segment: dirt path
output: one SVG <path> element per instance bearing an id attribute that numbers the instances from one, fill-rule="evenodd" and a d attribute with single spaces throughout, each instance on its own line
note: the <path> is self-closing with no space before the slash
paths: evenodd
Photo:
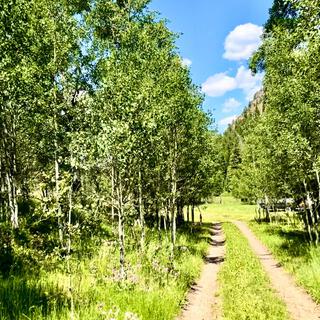
<path id="1" fill-rule="evenodd" d="M 313 320 L 320 319 L 320 306 L 318 306 L 304 290 L 296 285 L 291 275 L 288 274 L 272 256 L 270 252 L 266 248 L 255 236 L 244 222 L 236 221 L 234 223 L 247 238 L 251 247 L 260 260 L 265 270 L 269 276 L 273 286 L 287 306 L 288 311 L 292 319 L 297 320 Z"/>
<path id="2" fill-rule="evenodd" d="M 220 308 L 218 298 L 216 295 L 217 289 L 217 276 L 220 266 L 224 259 L 224 244 L 225 240 L 222 232 L 222 228 L 220 223 L 213 224 L 211 239 L 211 244 L 201 276 L 197 284 L 192 287 L 187 297 L 187 303 L 181 314 L 176 320 L 211 320 L 220 319 Z"/>

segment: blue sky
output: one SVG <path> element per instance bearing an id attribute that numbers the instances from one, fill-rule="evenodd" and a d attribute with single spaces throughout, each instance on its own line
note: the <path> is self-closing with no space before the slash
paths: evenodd
<path id="1" fill-rule="evenodd" d="M 169 28 L 175 32 L 182 33 L 177 43 L 181 56 L 190 67 L 193 80 L 197 85 L 201 86 L 206 98 L 204 105 L 204 109 L 212 112 L 218 126 L 219 132 L 223 131 L 234 117 L 240 114 L 254 93 L 261 85 L 262 75 L 252 77 L 248 67 L 248 56 L 259 44 L 259 37 L 262 31 L 261 27 L 266 21 L 268 17 L 268 10 L 272 4 L 272 0 L 229 0 L 225 1 L 217 0 L 153 0 L 149 8 L 161 12 L 161 17 L 169 19 Z"/>

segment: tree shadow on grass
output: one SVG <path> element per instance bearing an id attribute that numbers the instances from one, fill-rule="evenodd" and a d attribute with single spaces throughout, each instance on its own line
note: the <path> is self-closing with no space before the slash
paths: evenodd
<path id="1" fill-rule="evenodd" d="M 200 240 L 206 240 L 210 245 L 217 246 L 222 246 L 225 244 L 225 240 L 222 240 L 220 241 L 212 239 L 213 236 L 218 236 L 222 235 L 223 231 L 222 230 L 222 224 L 220 223 L 215 223 L 213 224 L 209 224 L 206 231 L 207 235 L 203 236 L 200 237 Z"/>
<path id="2" fill-rule="evenodd" d="M 212 240 L 213 224 L 211 223 L 204 223 L 200 224 L 198 223 L 194 224 L 190 222 L 184 222 L 179 228 L 179 235 L 181 235 L 186 236 L 189 240 L 188 242 L 192 245 L 188 245 L 186 248 L 182 248 L 178 247 L 177 249 L 181 252 L 181 249 L 187 249 L 191 254 L 195 255 L 197 254 L 197 250 L 193 244 L 197 244 L 203 241 L 205 241 L 209 244 Z"/>
<path id="3" fill-rule="evenodd" d="M 62 291 L 58 287 L 50 286 L 46 283 L 45 287 L 35 281 L 27 281 L 26 279 L 16 278 L 11 278 L 4 280 L 0 280 L 0 319 L 16 320 L 19 319 L 33 319 L 35 315 L 37 316 L 42 315 L 44 319 L 53 311 L 58 314 L 64 308 L 68 306 L 68 299 Z"/>
<path id="4" fill-rule="evenodd" d="M 185 222 L 178 228 L 179 234 L 182 234 L 190 236 L 196 239 L 202 236 L 204 235 L 202 234 L 210 235 L 210 233 L 212 230 L 213 224 L 211 223 L 203 223 L 201 224 L 197 223 Z"/>
<path id="5" fill-rule="evenodd" d="M 225 245 L 226 240 L 219 240 L 213 239 L 213 236 L 221 235 L 223 231 L 222 230 L 222 223 L 207 223 L 197 224 L 185 223 L 181 229 L 179 230 L 180 234 L 184 233 L 190 237 L 192 237 L 193 242 L 196 243 L 203 241 L 206 241 L 209 245 L 217 247 Z M 204 252 L 203 258 L 206 263 L 213 263 L 217 264 L 222 262 L 224 260 L 220 257 L 208 258 Z M 192 254 L 196 254 L 196 249 L 192 247 L 188 247 L 188 249 Z"/>
<path id="6" fill-rule="evenodd" d="M 267 225 L 266 233 L 272 236 L 274 235 L 280 237 L 283 241 L 278 250 L 285 251 L 287 256 L 294 258 L 295 257 L 303 257 L 308 258 L 310 254 L 310 250 L 312 249 L 312 245 L 310 245 L 309 237 L 307 232 L 302 230 L 287 230 L 280 226 L 275 226 Z"/>

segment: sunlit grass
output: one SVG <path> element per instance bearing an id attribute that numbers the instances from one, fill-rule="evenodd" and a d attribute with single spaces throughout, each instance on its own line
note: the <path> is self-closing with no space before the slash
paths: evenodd
<path id="1" fill-rule="evenodd" d="M 318 303 L 320 303 L 320 247 L 310 246 L 306 240 L 306 234 L 303 228 L 303 224 L 299 223 L 297 217 L 293 218 L 294 212 L 287 216 L 283 215 L 284 223 L 259 224 L 254 221 L 256 206 L 244 204 L 240 201 L 228 195 L 221 196 L 222 203 L 219 198 L 214 199 L 213 203 L 201 206 L 202 215 L 204 221 L 224 221 L 241 220 L 247 222 L 252 230 L 269 249 L 284 267 L 293 275 L 297 282 L 309 292 Z M 199 210 L 195 218 L 199 219 Z"/>
<path id="2" fill-rule="evenodd" d="M 309 244 L 306 240 L 303 230 L 296 229 L 289 226 L 274 225 L 251 223 L 250 227 L 261 240 L 270 250 L 281 264 L 295 277 L 296 281 L 308 291 L 319 304 L 320 302 L 320 248 Z"/>
<path id="3" fill-rule="evenodd" d="M 170 260 L 170 237 L 163 233 L 161 244 L 158 240 L 158 232 L 149 228 L 147 236 L 147 243 L 144 253 L 139 250 L 138 245 L 134 246 L 134 239 L 128 239 L 127 263 L 126 267 L 128 276 L 123 282 L 119 277 L 118 249 L 115 243 L 107 241 L 97 250 L 93 256 L 80 260 L 71 260 L 71 269 L 72 295 L 75 306 L 75 319 L 92 320 L 103 319 L 107 320 L 112 319 L 146 319 L 150 320 L 167 319 L 173 319 L 179 312 L 189 287 L 199 275 L 203 263 L 202 259 L 208 249 L 209 225 L 184 227 L 178 235 L 174 265 Z M 16 320 L 29 319 L 38 320 L 42 319 L 57 320 L 70 319 L 70 307 L 69 276 L 63 266 L 58 270 L 48 272 L 39 269 L 39 274 L 33 277 L 14 277 L 0 280 L 0 319 Z"/>
<path id="4" fill-rule="evenodd" d="M 227 238 L 226 247 L 226 258 L 219 274 L 219 280 L 223 304 L 223 314 L 225 320 L 282 320 L 289 319 L 287 313 L 284 303 L 279 299 L 271 288 L 270 282 L 265 273 L 258 259 L 251 250 L 247 241 L 237 228 L 230 223 L 223 223 L 223 229 Z"/>
<path id="5" fill-rule="evenodd" d="M 202 213 L 203 219 L 204 222 L 223 221 L 239 220 L 248 221 L 254 219 L 255 213 L 256 205 L 250 205 L 242 203 L 241 201 L 227 194 L 220 197 L 214 198 L 211 203 L 208 203 L 201 206 L 200 209 Z M 196 216 L 197 222 L 199 219 L 199 210 L 196 210 Z"/>

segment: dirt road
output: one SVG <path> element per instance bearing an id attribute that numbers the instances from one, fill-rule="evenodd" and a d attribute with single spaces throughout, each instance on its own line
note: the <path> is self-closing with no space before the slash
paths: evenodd
<path id="1" fill-rule="evenodd" d="M 218 288 L 217 283 L 217 275 L 221 264 L 224 260 L 225 249 L 224 248 L 225 239 L 222 230 L 221 223 L 214 223 L 211 232 L 211 236 L 210 247 L 200 279 L 192 288 L 187 297 L 187 303 L 181 314 L 176 320 L 214 320 L 221 319 L 221 311 L 220 302 L 217 293 Z"/>
<path id="2" fill-rule="evenodd" d="M 271 281 L 273 287 L 287 306 L 288 312 L 293 320 L 320 320 L 320 308 L 304 290 L 296 285 L 291 275 L 287 273 L 273 257 L 263 244 L 256 237 L 244 222 L 236 221 L 234 223 L 248 240 L 253 251 L 259 258 L 263 266 Z"/>

